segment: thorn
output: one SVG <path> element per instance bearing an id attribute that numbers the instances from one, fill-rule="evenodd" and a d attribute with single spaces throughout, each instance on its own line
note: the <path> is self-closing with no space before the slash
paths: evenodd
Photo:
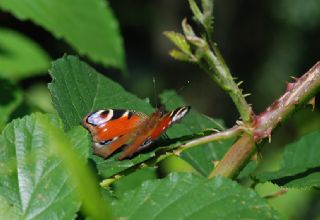
<path id="1" fill-rule="evenodd" d="M 297 81 L 299 78 L 293 76 L 289 76 L 294 80 Z"/>
<path id="2" fill-rule="evenodd" d="M 237 83 L 238 88 L 243 82 L 244 81 L 241 81 Z"/>
<path id="3" fill-rule="evenodd" d="M 245 97 L 252 95 L 249 93 L 245 94 L 242 96 Z"/>
<path id="4" fill-rule="evenodd" d="M 209 131 L 216 132 L 217 133 L 221 131 L 215 128 L 208 128 L 210 129 L 205 129 L 205 131 Z"/>
<path id="5" fill-rule="evenodd" d="M 179 150 L 173 150 L 173 154 L 179 157 L 180 157 L 181 153 L 181 151 Z"/>
<path id="6" fill-rule="evenodd" d="M 258 152 L 256 153 L 253 155 L 252 154 L 251 160 L 256 161 L 257 161 L 258 157 Z"/>
<path id="7" fill-rule="evenodd" d="M 312 111 L 314 111 L 315 107 L 315 101 L 316 103 L 315 98 L 314 96 L 313 98 L 311 98 L 307 104 L 311 105 L 312 107 Z"/>
<path id="8" fill-rule="evenodd" d="M 218 165 L 220 161 L 218 160 L 212 160 L 211 162 L 213 163 L 216 168 L 217 166 Z"/>
<path id="9" fill-rule="evenodd" d="M 268 142 L 271 143 L 271 132 L 268 136 Z"/>
<path id="10" fill-rule="evenodd" d="M 288 91 L 292 89 L 294 87 L 295 83 L 286 82 L 287 84 L 286 92 L 287 91 Z"/>
<path id="11" fill-rule="evenodd" d="M 238 120 L 237 119 L 236 124 L 240 126 L 244 126 L 244 125 L 243 121 Z"/>
<path id="12" fill-rule="evenodd" d="M 260 159 L 261 160 L 262 160 L 262 156 L 261 151 L 258 151 L 258 155 Z"/>

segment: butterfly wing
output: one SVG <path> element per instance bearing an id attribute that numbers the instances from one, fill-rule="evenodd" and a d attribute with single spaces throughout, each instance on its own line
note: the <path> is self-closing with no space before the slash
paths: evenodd
<path id="1" fill-rule="evenodd" d="M 100 110 L 89 114 L 85 116 L 81 124 L 90 131 L 93 139 L 95 153 L 106 158 L 107 157 L 123 145 L 128 142 L 134 133 L 134 132 L 139 126 L 147 117 L 142 113 L 132 111 L 128 110 L 116 109 L 110 109 L 106 110 Z"/>
<path id="2" fill-rule="evenodd" d="M 144 122 L 140 124 L 132 141 L 127 148 L 119 158 L 119 160 L 132 156 L 134 153 L 148 146 L 155 140 L 159 138 L 173 123 L 177 122 L 187 114 L 190 109 L 190 105 L 185 107 L 181 107 L 174 110 L 163 115 L 160 109 L 154 113 Z"/>
<path id="3" fill-rule="evenodd" d="M 151 139 L 154 140 L 158 139 L 172 124 L 179 121 L 190 111 L 191 107 L 189 106 L 183 106 L 185 107 L 180 107 L 172 111 L 165 114 L 157 124 L 157 125 L 154 129 L 151 135 Z"/>

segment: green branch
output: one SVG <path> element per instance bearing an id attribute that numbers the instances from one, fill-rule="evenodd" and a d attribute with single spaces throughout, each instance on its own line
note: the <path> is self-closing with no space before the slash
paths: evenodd
<path id="1" fill-rule="evenodd" d="M 245 101 L 245 96 L 239 86 L 234 80 L 227 66 L 216 45 L 213 43 L 211 38 L 213 30 L 213 18 L 212 14 L 213 10 L 213 2 L 210 0 L 203 0 L 202 5 L 203 11 L 200 10 L 194 0 L 189 0 L 190 7 L 194 15 L 194 20 L 202 27 L 203 31 L 199 37 L 188 23 L 185 18 L 182 22 L 182 27 L 184 34 L 181 34 L 170 31 L 171 32 L 164 32 L 165 36 L 174 43 L 179 50 L 173 49 L 169 54 L 174 58 L 182 61 L 186 61 L 198 64 L 202 69 L 204 69 L 217 85 L 229 94 L 235 105 L 242 119 L 246 123 L 251 123 L 253 114 L 251 106 Z"/>

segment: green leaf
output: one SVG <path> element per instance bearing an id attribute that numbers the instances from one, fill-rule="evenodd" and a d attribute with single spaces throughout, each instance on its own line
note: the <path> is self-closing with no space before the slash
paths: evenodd
<path id="1" fill-rule="evenodd" d="M 210 0 L 202 0 L 203 16 L 203 24 L 206 30 L 209 35 L 210 37 L 213 31 L 213 15 L 214 1 Z"/>
<path id="2" fill-rule="evenodd" d="M 164 35 L 172 42 L 184 53 L 187 55 L 191 55 L 191 50 L 190 46 L 183 35 L 179 33 L 171 31 L 168 31 L 164 32 Z"/>
<path id="3" fill-rule="evenodd" d="M 94 69 L 85 63 L 80 61 L 77 57 L 71 56 L 64 56 L 53 63 L 51 70 L 49 71 L 53 79 L 52 83 L 48 84 L 52 97 L 53 104 L 62 120 L 66 129 L 79 125 L 85 115 L 90 112 L 102 109 L 116 108 L 131 109 L 148 113 L 152 113 L 152 108 L 148 103 L 125 91 L 121 86 L 95 71 Z"/>
<path id="4" fill-rule="evenodd" d="M 140 186 L 144 181 L 157 178 L 157 172 L 155 168 L 151 167 L 145 167 L 143 168 L 138 170 L 129 175 L 125 176 L 122 177 L 113 184 L 113 187 L 117 196 L 118 197 L 119 197 L 123 196 L 124 192 L 135 189 L 136 188 Z"/>
<path id="5" fill-rule="evenodd" d="M 265 172 L 256 176 L 261 181 L 271 181 L 279 185 L 288 187 L 301 188 L 320 186 L 320 162 L 319 158 L 320 152 L 320 130 L 311 133 L 306 135 L 302 137 L 297 141 L 287 145 L 283 154 L 283 158 L 279 170 L 272 172 Z"/>
<path id="6" fill-rule="evenodd" d="M 61 162 L 61 159 L 53 154 L 47 146 L 49 142 L 49 136 L 48 131 L 43 129 L 40 119 L 47 116 L 40 114 L 33 114 L 33 115 L 12 121 L 4 130 L 0 138 L 0 165 L 1 169 L 0 180 L 0 202 L 10 209 L 5 212 L 0 211 L 1 219 L 8 219 L 3 216 L 19 216 L 19 219 L 70 219 L 75 217 L 80 205 L 79 201 L 74 193 L 74 186 L 69 184 L 69 176 Z M 86 150 L 86 143 L 84 133 L 75 133 L 73 132 L 68 134 L 72 137 L 73 145 L 81 156 Z M 56 117 L 51 116 L 48 120 L 55 126 L 61 126 Z"/>
<path id="7" fill-rule="evenodd" d="M 170 56 L 175 59 L 181 61 L 189 61 L 190 59 L 190 57 L 184 53 L 178 50 L 174 49 L 172 49 L 169 53 Z"/>
<path id="8" fill-rule="evenodd" d="M 175 173 L 164 179 L 144 182 L 140 187 L 132 191 L 126 193 L 117 201 L 113 203 L 115 214 L 119 219 L 147 219 L 151 220 L 156 219 L 281 219 L 280 215 L 268 206 L 267 202 L 258 196 L 253 190 L 245 188 L 230 180 L 220 177 L 210 180 L 206 178 L 182 173 Z"/>
<path id="9" fill-rule="evenodd" d="M 20 90 L 16 85 L 11 82 L 7 80 L 3 79 L 0 78 L 0 94 L 6 94 L 0 96 L 0 132 L 4 127 L 7 122 L 8 122 L 13 111 L 21 104 L 22 100 L 22 94 Z"/>
<path id="10" fill-rule="evenodd" d="M 74 126 L 78 126 L 82 120 L 84 116 L 90 112 L 101 109 L 117 108 L 124 109 L 132 109 L 146 113 L 151 113 L 153 110 L 149 103 L 125 91 L 121 86 L 95 71 L 95 70 L 85 63 L 80 61 L 77 57 L 71 56 L 66 56 L 53 62 L 53 66 L 50 72 L 53 80 L 49 87 L 52 96 L 53 104 L 62 119 L 66 129 L 69 129 Z M 106 160 L 100 157 L 93 155 L 91 157 L 96 163 L 100 175 L 106 178 L 144 161 L 155 155 L 153 151 L 145 154 L 139 154 L 130 160 L 118 161 L 119 154 L 116 154 Z M 91 149 L 91 144 L 87 147 Z"/>
<path id="11" fill-rule="evenodd" d="M 107 197 L 103 197 L 100 191 L 100 188 L 96 177 L 87 165 L 87 160 L 89 148 L 87 147 L 89 143 L 89 138 L 85 129 L 79 126 L 72 129 L 68 132 L 70 137 L 68 137 L 62 129 L 54 126 L 50 123 L 47 117 L 38 118 L 45 131 L 49 131 L 49 140 L 48 147 L 60 158 L 62 158 L 62 162 L 64 166 L 64 170 L 70 175 L 71 184 L 76 186 L 75 192 L 82 202 L 82 209 L 86 216 L 93 219 L 111 219 L 112 217 L 110 208 L 108 205 L 108 201 Z M 72 146 L 81 146 L 80 151 L 71 147 Z M 99 209 L 99 212 L 95 211 Z"/>
<path id="12" fill-rule="evenodd" d="M 46 29 L 50 32 L 57 38 L 63 38 L 81 54 L 88 55 L 94 61 L 115 67 L 125 69 L 124 58 L 124 52 L 122 40 L 119 31 L 118 24 L 111 10 L 106 2 L 102 0 L 54 0 L 35 0 L 31 1 L 9 0 L 0 0 L 0 8 L 11 13 L 21 20 L 26 20 L 28 19 Z"/>
<path id="13" fill-rule="evenodd" d="M 42 74 L 46 74 L 47 70 L 49 67 L 49 58 L 45 51 L 41 48 L 34 42 L 26 37 L 18 33 L 11 30 L 7 29 L 0 28 L 0 76 L 3 77 L 17 80 L 31 76 Z M 1 0 L 0 5 L 4 2 Z"/>
<path id="14" fill-rule="evenodd" d="M 201 11 L 197 5 L 195 1 L 196 0 L 189 0 L 190 9 L 191 9 L 194 15 L 195 20 L 202 24 L 204 19 L 204 17 Z"/>
<path id="15" fill-rule="evenodd" d="M 231 145 L 234 139 L 224 141 L 214 142 L 200 146 L 195 147 L 183 152 L 181 155 L 182 158 L 188 162 L 198 171 L 203 175 L 207 177 L 214 167 L 213 162 L 217 160 L 221 159 L 224 154 Z M 223 130 L 224 128 L 222 120 L 212 119 L 206 116 L 199 113 L 195 110 L 192 109 L 190 113 L 178 124 L 174 126 L 174 129 L 168 130 L 167 135 L 171 138 L 176 138 L 175 134 L 192 135 L 200 131 L 205 131 L 208 129 L 216 129 Z M 163 104 L 164 102 L 169 109 L 173 109 L 179 106 L 185 105 L 185 102 L 175 93 L 171 91 L 166 91 L 160 95 Z"/>

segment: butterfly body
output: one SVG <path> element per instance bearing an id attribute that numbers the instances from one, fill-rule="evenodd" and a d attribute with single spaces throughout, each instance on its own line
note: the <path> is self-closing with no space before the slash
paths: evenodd
<path id="1" fill-rule="evenodd" d="M 119 158 L 121 160 L 132 155 L 136 152 L 150 145 L 154 141 L 160 137 L 171 124 L 178 121 L 187 114 L 190 109 L 190 106 L 178 108 L 170 112 L 166 113 L 160 108 L 149 116 L 148 116 L 143 113 L 130 110 L 115 109 L 101 110 L 91 113 L 85 116 L 81 124 L 88 129 L 92 136 L 94 150 L 96 154 L 105 158 L 109 157 L 114 152 L 118 149 L 127 144 L 127 147 Z"/>

